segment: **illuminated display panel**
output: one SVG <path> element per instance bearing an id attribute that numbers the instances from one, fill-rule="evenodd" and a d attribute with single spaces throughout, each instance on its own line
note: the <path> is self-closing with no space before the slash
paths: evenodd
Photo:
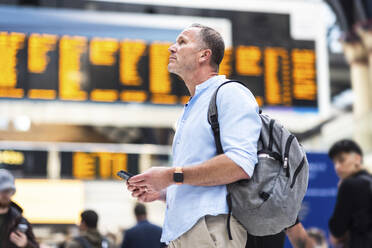
<path id="1" fill-rule="evenodd" d="M 26 68 L 25 69 L 26 62 L 26 44 L 25 46 L 26 39 L 26 35 L 21 33 L 14 33 L 0 32 L 0 97 L 9 98 L 23 98 L 26 85 L 25 84 L 25 77 L 24 79 Z"/>
<path id="2" fill-rule="evenodd" d="M 282 48 L 274 48 L 270 47 L 265 49 L 264 53 L 265 63 L 264 67 L 265 73 L 265 96 L 266 102 L 270 105 L 280 105 L 285 104 L 290 105 L 287 100 L 291 100 L 289 95 L 291 95 L 290 80 L 290 68 L 289 64 L 288 53 L 286 49 Z"/>
<path id="3" fill-rule="evenodd" d="M 105 38 L 92 38 L 89 43 L 89 81 L 92 88 L 90 94 L 90 98 L 92 101 L 111 102 L 117 101 L 119 97 L 119 93 L 117 88 L 118 76 L 118 61 L 119 41 L 115 39 Z"/>
<path id="4" fill-rule="evenodd" d="M 1 32 L 0 37 L 0 50 L 3 57 L 0 78 L 0 98 L 58 99 L 63 100 L 104 102 L 146 102 L 154 104 L 185 104 L 189 99 L 187 89 L 181 80 L 167 71 L 169 53 L 168 49 L 171 43 L 165 42 L 157 42 L 147 43 L 142 40 L 117 39 L 96 37 L 90 38 L 79 36 L 60 36 L 34 33 L 27 36 L 25 34 Z M 267 45 L 255 43 L 251 45 L 240 45 L 226 50 L 224 58 L 220 66 L 220 73 L 232 79 L 236 79 L 246 83 L 261 106 L 317 107 L 317 88 L 315 43 L 310 41 L 291 41 L 282 45 Z"/>
<path id="5" fill-rule="evenodd" d="M 58 76 L 57 46 L 58 36 L 55 35 L 41 34 L 34 33 L 29 36 L 28 41 L 28 55 L 27 59 L 28 73 L 28 80 L 29 90 L 27 95 L 31 99 L 39 99 L 52 100 L 57 98 Z"/>
<path id="6" fill-rule="evenodd" d="M 241 45 L 236 48 L 236 69 L 237 73 L 241 75 L 252 76 L 262 76 L 263 71 L 261 66 L 260 63 L 262 59 L 262 53 L 260 47 L 256 46 L 243 46 Z"/>
<path id="7" fill-rule="evenodd" d="M 120 101 L 125 102 L 147 102 L 150 94 L 149 90 L 148 77 L 149 73 L 148 52 L 148 45 L 145 41 L 141 40 L 135 40 L 123 39 L 120 44 L 120 55 L 119 68 L 119 75 Z"/>
<path id="8" fill-rule="evenodd" d="M 6 169 L 11 171 L 13 175 L 17 177 L 30 178 L 46 178 L 47 174 L 47 151 L 35 151 L 13 150 L 0 150 L 0 168 Z"/>
<path id="9" fill-rule="evenodd" d="M 146 43 L 143 41 L 135 41 L 125 40 L 120 43 L 120 81 L 123 85 L 130 86 L 141 86 L 144 82 L 144 80 L 139 73 L 138 69 L 138 64 L 140 60 L 144 55 L 146 51 Z"/>
<path id="10" fill-rule="evenodd" d="M 138 174 L 138 155 L 136 154 L 115 153 L 101 152 L 90 153 L 88 152 L 61 152 L 61 176 L 64 178 L 70 178 L 86 180 L 101 179 L 119 179 L 116 174 L 120 170 L 125 170 L 133 174 Z"/>
<path id="11" fill-rule="evenodd" d="M 84 70 L 86 65 L 84 62 L 84 58 L 87 54 L 88 43 L 87 38 L 83 37 L 73 36 L 75 37 L 68 36 L 64 36 L 60 38 L 59 51 L 59 96 L 61 100 L 73 100 L 80 101 L 87 100 L 88 96 L 87 92 L 83 90 L 83 86 L 87 81 L 87 75 Z"/>
<path id="12" fill-rule="evenodd" d="M 315 51 L 308 49 L 294 49 L 291 54 L 292 58 L 293 68 L 292 72 L 293 78 L 293 91 L 295 99 L 304 100 L 315 100 L 317 91 L 316 82 L 315 57 Z"/>

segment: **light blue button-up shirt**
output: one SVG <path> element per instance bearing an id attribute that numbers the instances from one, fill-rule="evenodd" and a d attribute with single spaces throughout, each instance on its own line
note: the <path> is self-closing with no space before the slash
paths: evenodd
<path id="1" fill-rule="evenodd" d="M 258 112 L 258 105 L 252 93 L 245 87 L 237 83 L 229 83 L 220 89 L 217 96 L 217 105 L 221 136 L 221 141 L 225 155 L 243 169 L 251 177 L 257 161 L 257 143 L 261 128 L 261 122 Z M 202 163 L 216 156 L 216 149 L 212 130 L 207 117 L 208 108 L 211 97 L 218 86 L 228 80 L 221 75 L 209 79 L 196 87 L 195 94 L 185 106 L 183 113 L 177 124 L 176 133 L 173 142 L 173 166 L 185 167 Z M 183 184 L 184 185 L 173 185 L 167 188 L 167 194 L 166 198 L 167 206 L 161 241 L 168 243 L 176 239 L 193 227 L 200 218 L 206 215 L 228 214 L 228 208 L 226 200 L 227 190 L 225 185 L 215 186 L 195 186 Z"/>

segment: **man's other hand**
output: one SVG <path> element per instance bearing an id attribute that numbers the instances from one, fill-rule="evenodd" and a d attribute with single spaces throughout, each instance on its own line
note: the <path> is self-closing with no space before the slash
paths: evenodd
<path id="1" fill-rule="evenodd" d="M 27 236 L 23 233 L 19 231 L 15 231 L 10 234 L 10 241 L 16 245 L 17 246 L 21 248 L 26 247 L 28 240 L 27 241 Z"/>

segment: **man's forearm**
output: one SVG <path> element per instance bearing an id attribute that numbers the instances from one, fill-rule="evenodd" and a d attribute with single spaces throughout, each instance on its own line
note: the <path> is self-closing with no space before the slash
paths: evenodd
<path id="1" fill-rule="evenodd" d="M 314 242 L 310 239 L 306 231 L 301 223 L 299 223 L 286 230 L 286 234 L 288 237 L 290 241 L 290 242 L 294 248 L 312 248 L 315 246 Z"/>
<path id="2" fill-rule="evenodd" d="M 185 167 L 183 168 L 184 176 L 184 184 L 199 186 L 211 186 L 228 184 L 242 179 L 249 179 L 249 177 L 243 169 L 225 155 L 223 154 L 215 157 L 207 161 L 197 165 Z"/>
<path id="3" fill-rule="evenodd" d="M 250 179 L 243 169 L 225 155 L 224 155 L 219 155 L 201 164 L 188 166 L 183 167 L 184 179 L 184 184 L 199 186 L 211 186 L 228 184 L 243 179 Z M 159 194 L 162 190 L 175 183 L 173 179 L 173 174 L 176 168 L 162 167 L 153 167 L 143 173 L 132 177 L 128 180 L 128 189 L 134 193 L 131 194 L 135 197 L 147 197 L 143 201 L 151 201 L 161 199 L 160 195 L 156 195 L 156 198 L 152 198 L 155 196 L 152 192 Z M 146 192 L 148 191 L 148 194 L 143 194 L 142 189 Z M 165 194 L 161 198 L 165 200 Z"/>

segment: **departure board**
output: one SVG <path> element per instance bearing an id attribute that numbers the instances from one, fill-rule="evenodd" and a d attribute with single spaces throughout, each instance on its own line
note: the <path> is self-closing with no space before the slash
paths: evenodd
<path id="1" fill-rule="evenodd" d="M 235 78 L 247 83 L 248 86 L 254 94 L 259 105 L 270 106 L 305 107 L 317 107 L 316 59 L 313 42 L 309 48 L 309 41 L 296 42 L 296 45 L 290 43 L 284 46 L 259 46 L 255 45 L 249 46 L 238 46 L 235 50 Z"/>
<path id="2" fill-rule="evenodd" d="M 65 152 L 60 152 L 61 164 L 59 177 L 60 175 L 61 178 L 87 180 L 100 179 L 104 180 L 121 179 L 116 175 L 119 170 L 125 170 L 133 174 L 139 174 L 139 154 L 134 154 L 101 152 L 63 151 Z M 47 169 L 48 151 L 44 150 L 37 151 L 33 150 L 7 149 L 0 149 L 0 169 L 6 169 L 11 171 L 14 176 L 21 178 L 47 178 Z"/>
<path id="3" fill-rule="evenodd" d="M 133 174 L 138 174 L 138 161 L 139 155 L 137 154 L 114 153 L 104 152 L 61 152 L 61 178 L 71 178 L 84 180 L 105 179 L 121 179 L 116 175 L 118 171 L 123 170 L 127 171 Z"/>
<path id="4" fill-rule="evenodd" d="M 189 98 L 187 89 L 182 81 L 176 76 L 169 73 L 167 69 L 170 42 L 146 42 L 142 40 L 121 39 L 105 37 L 91 37 L 32 33 L 28 34 L 9 32 L 0 32 L 0 98 L 10 98 L 48 100 L 105 102 L 124 103 L 132 102 L 158 104 L 185 104 Z M 245 82 L 254 94 L 260 106 L 317 107 L 317 90 L 315 41 L 289 40 L 285 42 L 260 42 L 252 40 L 251 44 L 237 45 L 225 51 L 225 56 L 220 67 L 220 73 L 231 79 L 235 79 Z"/>

